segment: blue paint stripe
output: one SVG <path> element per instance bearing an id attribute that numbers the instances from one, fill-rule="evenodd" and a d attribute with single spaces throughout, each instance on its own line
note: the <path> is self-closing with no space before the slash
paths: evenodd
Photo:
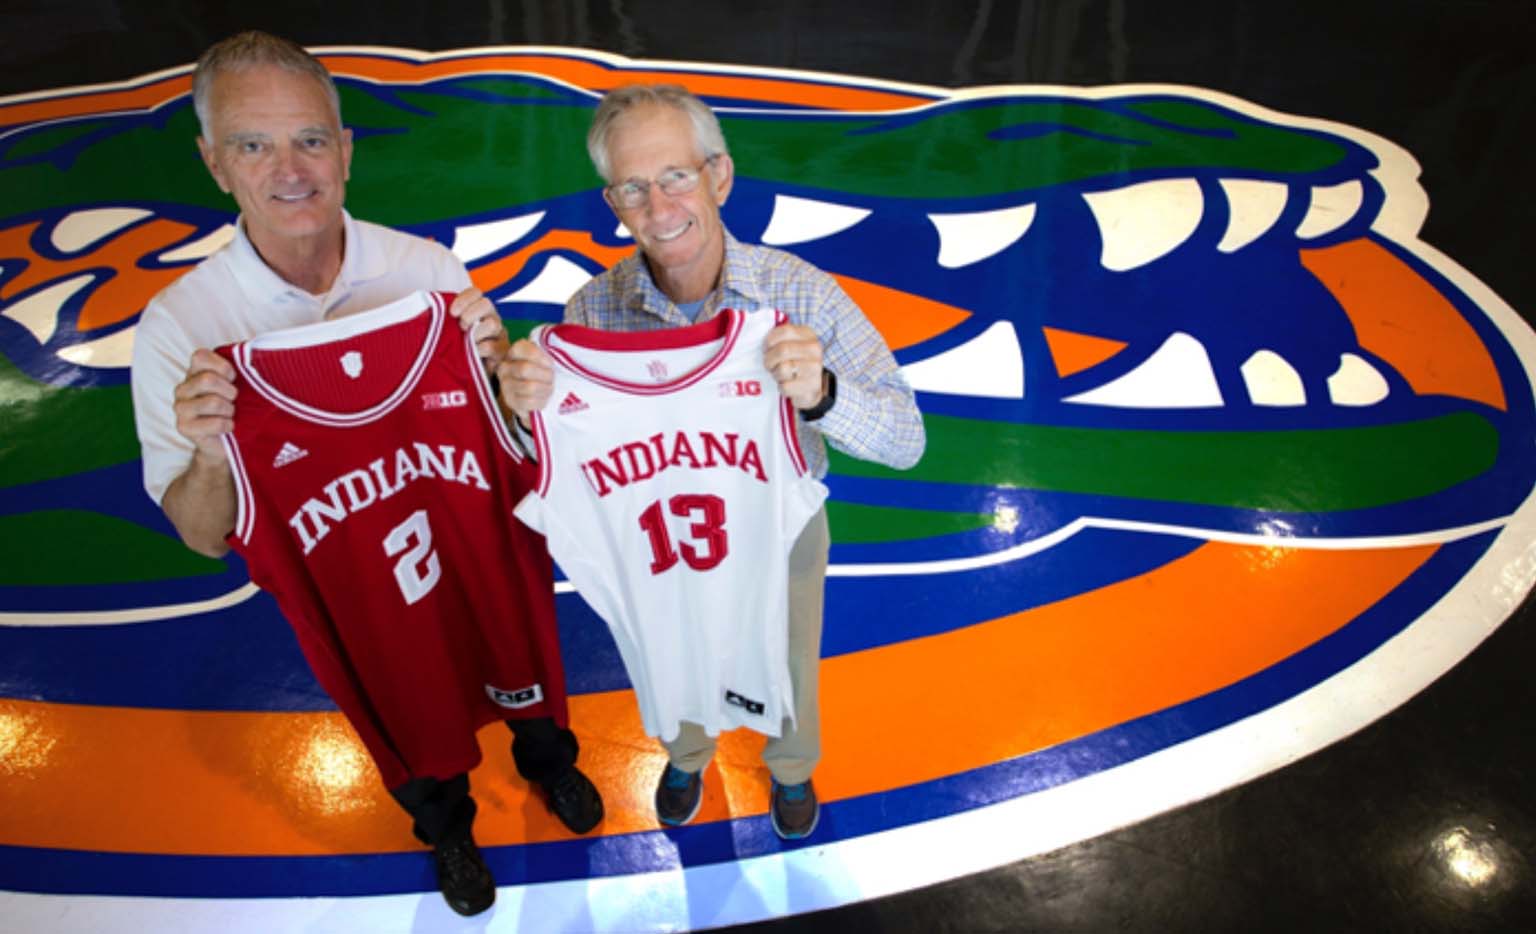
<path id="1" fill-rule="evenodd" d="M 0 627 L 0 696 L 105 706 L 224 711 L 330 711 L 336 707 L 314 679 L 292 633 L 270 597 L 264 593 L 224 611 L 193 617 L 120 626 Z M 1091 531 L 1046 552 L 1001 566 L 939 577 L 883 578 L 834 578 L 828 582 L 824 655 L 837 655 L 933 635 L 1075 595 L 1147 571 L 1188 552 L 1199 543 L 1186 539 Z M 557 598 L 561 645 L 567 668 L 568 690 L 574 694 L 626 689 L 631 685 L 609 629 L 579 596 L 567 594 Z"/>

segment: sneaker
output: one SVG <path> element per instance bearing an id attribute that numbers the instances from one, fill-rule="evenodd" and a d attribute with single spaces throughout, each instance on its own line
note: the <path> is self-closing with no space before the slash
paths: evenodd
<path id="1" fill-rule="evenodd" d="M 790 785 L 781 784 L 775 779 L 772 784 L 772 791 L 770 812 L 773 829 L 778 836 L 787 840 L 803 839 L 815 830 L 819 820 L 819 804 L 811 781 Z"/>
<path id="2" fill-rule="evenodd" d="M 447 905 L 459 914 L 469 916 L 478 914 L 489 908 L 495 900 L 495 883 L 472 836 L 467 835 L 454 841 L 440 843 L 433 849 L 439 886 Z"/>
<path id="3" fill-rule="evenodd" d="M 702 778 L 699 772 L 690 773 L 677 768 L 668 763 L 658 784 L 655 795 L 655 805 L 658 819 L 663 825 L 678 826 L 690 821 L 697 815 L 702 799 Z"/>
<path id="4" fill-rule="evenodd" d="M 603 802 L 597 790 L 588 778 L 575 766 L 571 766 L 552 779 L 539 783 L 543 790 L 548 807 L 568 829 L 577 834 L 584 834 L 593 829 L 604 817 Z"/>

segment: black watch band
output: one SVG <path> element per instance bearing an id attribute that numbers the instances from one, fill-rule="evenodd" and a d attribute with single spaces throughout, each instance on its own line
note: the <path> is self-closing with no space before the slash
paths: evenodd
<path id="1" fill-rule="evenodd" d="M 805 421 L 815 421 L 823 417 L 833 406 L 836 400 L 837 380 L 834 372 L 828 369 L 823 369 L 824 393 L 822 399 L 814 406 L 808 409 L 802 410 L 800 414 Z"/>

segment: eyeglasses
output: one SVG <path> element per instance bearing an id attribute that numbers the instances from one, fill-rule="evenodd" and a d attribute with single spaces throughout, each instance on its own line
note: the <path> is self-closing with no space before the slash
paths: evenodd
<path id="1" fill-rule="evenodd" d="M 718 153 L 708 157 L 696 166 L 671 168 L 662 173 L 652 181 L 635 178 L 604 188 L 605 198 L 616 208 L 628 210 L 637 208 L 647 203 L 651 185 L 655 184 L 666 195 L 679 196 L 692 192 L 697 188 L 702 170 L 719 157 Z"/>

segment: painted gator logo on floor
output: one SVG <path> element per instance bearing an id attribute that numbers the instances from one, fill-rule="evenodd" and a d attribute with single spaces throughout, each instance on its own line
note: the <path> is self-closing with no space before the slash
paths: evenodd
<path id="1" fill-rule="evenodd" d="M 738 237 L 788 247 L 834 273 L 887 336 L 924 398 L 931 452 L 904 480 L 943 484 L 941 511 L 891 511 L 912 498 L 900 480 L 852 459 L 839 459 L 837 473 L 893 481 L 845 485 L 842 511 L 853 538 L 897 538 L 892 555 L 979 553 L 1037 539 L 1087 516 L 1236 532 L 1342 536 L 1419 534 L 1504 518 L 1531 488 L 1529 467 L 1508 455 L 1531 430 L 1526 378 L 1482 309 L 1406 248 L 1426 208 L 1410 157 L 1377 139 L 1267 113 L 1243 102 L 1185 90 L 1100 89 L 1072 96 L 1008 91 L 940 96 L 911 89 L 807 85 L 709 73 L 694 80 L 717 104 L 742 177 L 724 216 Z M 227 239 L 232 207 L 196 165 L 184 75 L 119 91 L 8 103 L 0 112 L 0 342 L 11 403 L 0 480 L 9 491 L 130 462 L 137 456 L 123 387 L 136 316 L 148 297 Z M 601 202 L 580 145 L 594 95 L 623 74 L 577 58 L 483 56 L 423 63 L 337 54 L 346 118 L 359 139 L 349 204 L 356 214 L 450 242 L 510 318 L 550 320 L 573 288 L 632 248 Z M 145 525 L 143 509 L 117 503 L 94 518 L 66 508 L 70 496 L 31 498 L 2 524 L 65 530 L 57 554 L 34 552 L 6 585 L 120 583 L 158 575 L 122 558 L 126 547 L 193 575 L 212 571 L 121 524 Z M 910 539 L 971 528 L 975 532 L 913 551 Z M 449 139 L 476 139 L 469 152 L 448 152 Z"/>
<path id="2" fill-rule="evenodd" d="M 449 243 L 516 329 L 559 317 L 566 296 L 634 247 L 604 205 L 581 142 L 598 94 L 626 80 L 680 80 L 717 106 L 739 175 L 724 220 L 739 238 L 792 250 L 834 274 L 886 337 L 918 393 L 930 440 L 923 462 L 901 474 L 835 455 L 826 662 L 881 667 L 880 684 L 914 683 L 937 665 L 968 673 L 952 691 L 971 710 L 1005 709 L 1026 684 L 1040 723 L 1004 738 L 974 737 L 957 752 L 822 790 L 833 807 L 960 775 L 1022 768 L 928 816 L 1053 787 L 1213 730 L 1304 692 L 1437 613 L 1491 629 L 1503 612 L 1474 598 L 1530 522 L 1520 507 L 1536 484 L 1529 329 L 1485 286 L 1416 237 L 1429 206 L 1408 153 L 1361 130 L 1282 114 L 1211 91 L 1170 87 L 935 89 L 703 66 L 640 66 L 618 57 L 509 50 L 430 55 L 339 50 L 328 54 L 357 143 L 347 203 L 354 214 Z M 0 549 L 0 659 L 45 658 L 38 624 L 128 622 L 200 614 L 173 646 L 128 632 L 98 646 L 83 636 L 48 689 L 31 688 L 39 669 L 0 673 L 21 698 L 171 708 L 326 709 L 300 666 L 281 693 L 262 664 L 298 666 L 293 655 L 246 646 L 251 664 L 205 684 L 125 674 L 122 656 L 155 657 L 162 671 L 216 655 L 217 639 L 273 611 L 249 596 L 239 563 L 205 562 L 182 549 L 140 487 L 125 372 L 137 315 L 151 294 L 228 240 L 233 209 L 198 164 L 185 69 L 122 86 L 0 101 Z M 592 617 L 570 596 L 560 605 L 574 695 L 622 688 L 623 668 Z M 1047 684 L 1115 683 L 1121 704 L 1049 714 Z M 886 828 L 884 810 L 847 805 L 845 835 Z M 1029 770 L 1039 757 L 1095 741 L 1094 755 Z M 1242 702 L 1203 713 L 1216 693 Z"/>

